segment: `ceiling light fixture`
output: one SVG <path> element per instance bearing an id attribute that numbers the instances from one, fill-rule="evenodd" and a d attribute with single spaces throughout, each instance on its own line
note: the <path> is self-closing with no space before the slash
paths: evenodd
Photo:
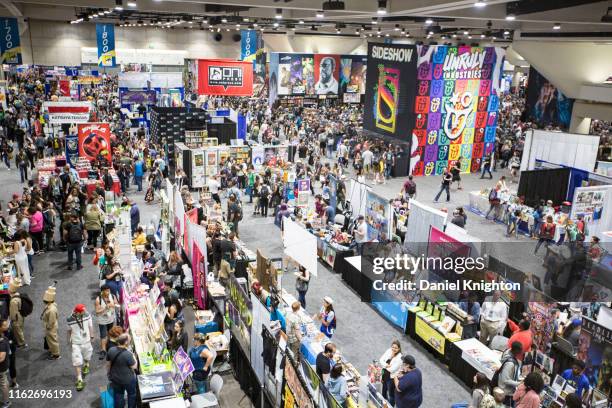
<path id="1" fill-rule="evenodd" d="M 506 30 L 505 30 L 503 34 L 506 35 L 510 35 L 510 31 Z"/>
<path id="2" fill-rule="evenodd" d="M 321 10 L 320 10 L 316 12 L 316 17 L 319 18 L 324 18 L 324 12 Z"/>
<path id="3" fill-rule="evenodd" d="M 513 14 L 510 14 L 506 15 L 505 19 L 509 21 L 514 21 L 516 18 L 517 17 Z"/>
<path id="4" fill-rule="evenodd" d="M 247 17 L 243 17 L 243 22 L 249 22 L 249 18 Z"/>
<path id="5" fill-rule="evenodd" d="M 281 19 L 282 17 L 282 9 L 278 8 L 277 8 L 275 12 L 275 18 L 277 19 Z"/>
<path id="6" fill-rule="evenodd" d="M 253 27 L 258 27 L 258 25 L 255 21 L 253 24 Z"/>
<path id="7" fill-rule="evenodd" d="M 556 23 L 553 25 L 553 29 L 555 30 L 559 30 L 561 29 L 561 25 L 560 23 Z"/>
<path id="8" fill-rule="evenodd" d="M 464 35 L 468 35 L 469 33 L 470 32 L 466 30 L 464 31 L 463 32 Z"/>
<path id="9" fill-rule="evenodd" d="M 385 15 L 387 12 L 387 1 L 385 0 L 378 0 L 378 4 L 377 13 L 379 15 Z"/>
<path id="10" fill-rule="evenodd" d="M 429 35 L 433 35 L 435 33 L 433 31 L 429 31 L 428 33 Z"/>
<path id="11" fill-rule="evenodd" d="M 137 7 L 137 5 L 136 1 L 128 1 L 127 4 L 128 7 L 135 8 Z"/>
<path id="12" fill-rule="evenodd" d="M 227 17 L 226 19 L 225 17 L 221 19 L 221 22 L 225 24 L 226 22 L 227 24 L 228 19 L 227 21 Z"/>
<path id="13" fill-rule="evenodd" d="M 299 23 L 300 24 L 304 24 L 304 20 L 299 20 L 298 24 Z"/>
<path id="14" fill-rule="evenodd" d="M 477 7 L 481 8 L 486 6 L 487 5 L 485 1 L 483 0 L 477 0 L 474 4 L 475 7 Z"/>
<path id="15" fill-rule="evenodd" d="M 399 24 L 396 24 L 394 28 L 394 31 L 400 31 L 400 29 Z"/>
<path id="16" fill-rule="evenodd" d="M 388 33 L 384 35 L 386 36 L 384 37 L 388 37 L 391 35 Z"/>
<path id="17" fill-rule="evenodd" d="M 481 36 L 481 38 L 485 38 L 485 34 L 481 34 L 480 38 Z"/>
<path id="18" fill-rule="evenodd" d="M 123 0 L 115 0 L 116 5 L 115 5 L 114 9 L 118 11 L 122 11 L 123 9 Z"/>
<path id="19" fill-rule="evenodd" d="M 378 20 L 376 18 L 372 18 L 372 24 L 378 24 Z"/>
<path id="20" fill-rule="evenodd" d="M 279 27 L 279 23 L 278 22 L 274 22 L 273 26 L 275 27 Z"/>
<path id="21" fill-rule="evenodd" d="M 452 37 L 455 38 L 457 37 L 457 34 L 452 34 Z"/>
<path id="22" fill-rule="evenodd" d="M 427 18 L 425 21 L 425 24 L 430 25 L 434 23 L 434 22 L 431 18 Z"/>

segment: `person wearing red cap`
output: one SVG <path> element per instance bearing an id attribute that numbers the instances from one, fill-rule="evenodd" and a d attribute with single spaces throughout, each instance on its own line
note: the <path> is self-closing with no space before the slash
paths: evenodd
<path id="1" fill-rule="evenodd" d="M 93 350 L 92 344 L 93 336 L 93 324 L 91 316 L 87 311 L 85 305 L 81 304 L 77 304 L 74 308 L 73 312 L 67 320 L 68 326 L 68 342 L 71 346 L 71 351 L 72 363 L 75 368 L 77 377 L 76 386 L 77 391 L 83 390 L 85 386 L 83 379 L 89 372 L 89 362 L 92 356 Z"/>

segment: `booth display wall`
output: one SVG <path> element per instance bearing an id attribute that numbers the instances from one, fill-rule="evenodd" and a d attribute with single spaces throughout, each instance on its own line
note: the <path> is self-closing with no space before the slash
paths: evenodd
<path id="1" fill-rule="evenodd" d="M 182 72 L 122 72 L 118 74 L 118 83 L 120 88 L 184 88 Z"/>
<path id="2" fill-rule="evenodd" d="M 379 240 L 380 241 L 384 241 L 390 238 L 392 213 L 391 212 L 391 204 L 385 199 L 370 191 L 366 192 L 366 213 L 365 217 L 368 228 L 367 229 L 367 237 L 369 241 Z"/>
<path id="3" fill-rule="evenodd" d="M 580 187 L 575 190 L 572 205 L 571 218 L 575 220 L 578 215 L 583 215 L 587 225 L 588 236 L 596 236 L 601 237 L 603 232 L 609 231 L 612 227 L 612 185 L 606 185 L 594 187 Z"/>
<path id="4" fill-rule="evenodd" d="M 416 99 L 414 104 L 415 124 L 413 133 L 418 141 L 418 148 L 413 149 L 413 157 L 418 156 L 418 163 L 413 168 L 413 175 L 439 175 L 461 157 L 461 171 L 466 173 L 479 171 L 483 156 L 492 152 L 494 148 L 497 123 L 497 114 L 503 89 L 502 74 L 505 52 L 501 47 L 474 47 L 426 46 L 418 46 L 419 56 L 417 70 Z"/>
<path id="5" fill-rule="evenodd" d="M 533 170 L 536 166 L 537 160 L 575 168 L 590 172 L 594 172 L 600 139 L 598 136 L 574 134 L 539 130 L 534 130 L 530 132 L 527 132 L 523 151 L 521 166 L 521 171 L 528 170 Z"/>
<path id="6" fill-rule="evenodd" d="M 264 326 L 269 328 L 270 324 L 270 313 L 259 299 L 255 295 L 251 293 L 252 315 L 253 320 L 251 334 L 251 346 L 250 350 L 251 358 L 251 362 L 254 371 L 260 384 L 264 384 L 265 378 L 264 359 L 263 361 L 262 354 L 264 350 L 262 332 Z"/>
<path id="7" fill-rule="evenodd" d="M 317 268 L 318 264 L 317 251 L 317 238 L 299 225 L 287 217 L 284 222 L 284 232 L 283 237 L 284 253 L 304 267 L 312 275 L 317 276 Z"/>
<path id="8" fill-rule="evenodd" d="M 404 245 L 405 249 L 412 254 L 418 255 L 426 253 L 427 247 L 427 243 L 430 232 L 432 226 L 440 230 L 443 230 L 447 218 L 447 214 L 436 209 L 421 203 L 415 200 L 410 200 L 410 215 Z"/>
<path id="9" fill-rule="evenodd" d="M 366 212 L 366 196 L 368 191 L 371 191 L 371 188 L 365 184 L 359 182 L 351 178 L 346 198 L 350 201 L 354 217 L 355 216 L 361 215 L 365 216 Z"/>
<path id="10" fill-rule="evenodd" d="M 537 206 L 541 200 L 552 200 L 555 205 L 559 205 L 568 198 L 568 188 L 570 180 L 571 169 L 567 168 L 561 168 L 559 169 L 546 169 L 525 171 L 521 173 L 518 189 L 518 196 L 524 196 L 526 204 L 532 207 Z"/>

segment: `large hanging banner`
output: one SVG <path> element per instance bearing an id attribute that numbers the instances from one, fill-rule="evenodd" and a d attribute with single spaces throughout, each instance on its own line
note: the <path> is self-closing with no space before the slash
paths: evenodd
<path id="1" fill-rule="evenodd" d="M 4 64 L 17 65 L 22 64 L 22 57 L 20 43 L 20 36 L 17 18 L 1 18 L 0 23 L 2 27 L 2 35 L 0 35 L 0 50 L 2 54 L 2 63 Z"/>
<path id="2" fill-rule="evenodd" d="M 98 23 L 96 26 L 96 33 L 98 53 L 98 66 L 103 67 L 116 67 L 116 54 L 115 45 L 114 24 L 104 24 Z"/>
<path id="3" fill-rule="evenodd" d="M 268 87 L 269 91 L 268 98 L 268 103 L 270 107 L 274 104 L 278 97 L 278 84 L 279 54 L 277 53 L 273 53 L 270 55 L 269 72 L 269 82 Z"/>
<path id="4" fill-rule="evenodd" d="M 108 163 L 112 163 L 110 136 L 110 128 L 108 123 L 87 123 L 78 125 L 78 134 L 79 156 L 85 158 L 89 161 L 97 160 L 98 155 L 101 155 L 107 159 Z"/>
<path id="5" fill-rule="evenodd" d="M 409 143 L 411 142 L 410 133 L 414 125 L 413 104 L 414 106 L 416 67 L 416 49 L 414 45 L 396 44 L 381 44 L 369 43 L 368 47 L 365 103 L 363 124 L 365 129 Z"/>
<path id="6" fill-rule="evenodd" d="M 337 95 L 339 90 L 339 83 L 340 55 L 322 54 L 314 54 L 314 76 L 315 84 L 314 86 L 316 95 Z"/>
<path id="7" fill-rule="evenodd" d="M 535 122 L 541 127 L 549 126 L 558 127 L 566 131 L 570 124 L 574 99 L 567 97 L 532 66 L 531 65 L 529 73 L 526 97 L 526 104 L 525 108 L 528 114 L 528 120 Z"/>
<path id="8" fill-rule="evenodd" d="M 480 168 L 482 157 L 491 153 L 494 148 L 499 96 L 502 92 L 502 73 L 505 51 L 500 48 L 491 47 L 481 48 L 477 47 L 419 46 L 417 93 L 414 108 L 416 115 L 413 136 L 418 145 L 412 147 L 412 159 L 416 162 L 411 165 L 413 175 L 439 175 L 461 158 L 461 172 L 477 172 Z"/>
<path id="9" fill-rule="evenodd" d="M 251 62 L 247 62 L 224 59 L 202 59 L 198 61 L 198 80 L 199 86 L 198 90 L 200 95 L 217 95 L 240 96 L 252 96 L 253 92 L 253 67 Z"/>
<path id="10" fill-rule="evenodd" d="M 367 56 L 349 55 L 343 55 L 341 58 L 340 81 L 340 93 L 361 94 L 365 94 L 366 84 L 367 62 Z"/>
<path id="11" fill-rule="evenodd" d="M 612 331 L 609 327 L 605 327 L 590 319 L 583 316 L 580 334 L 579 347 L 576 358 L 585 362 L 586 366 L 585 373 L 589 380 L 591 387 L 598 389 L 605 395 L 610 395 L 612 385 L 610 382 L 610 367 L 612 363 Z"/>
<path id="12" fill-rule="evenodd" d="M 257 30 L 241 30 L 240 34 L 241 36 L 241 53 L 240 60 L 245 61 L 253 62 L 255 58 L 256 53 L 259 49 L 263 47 L 261 36 Z"/>

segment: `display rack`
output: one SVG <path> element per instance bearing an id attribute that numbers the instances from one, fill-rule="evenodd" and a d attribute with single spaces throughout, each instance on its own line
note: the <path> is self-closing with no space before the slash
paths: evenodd
<path id="1" fill-rule="evenodd" d="M 208 139 L 208 134 L 207 130 L 185 130 L 185 145 L 190 148 L 196 148 L 204 146 L 206 143 L 206 139 Z"/>

